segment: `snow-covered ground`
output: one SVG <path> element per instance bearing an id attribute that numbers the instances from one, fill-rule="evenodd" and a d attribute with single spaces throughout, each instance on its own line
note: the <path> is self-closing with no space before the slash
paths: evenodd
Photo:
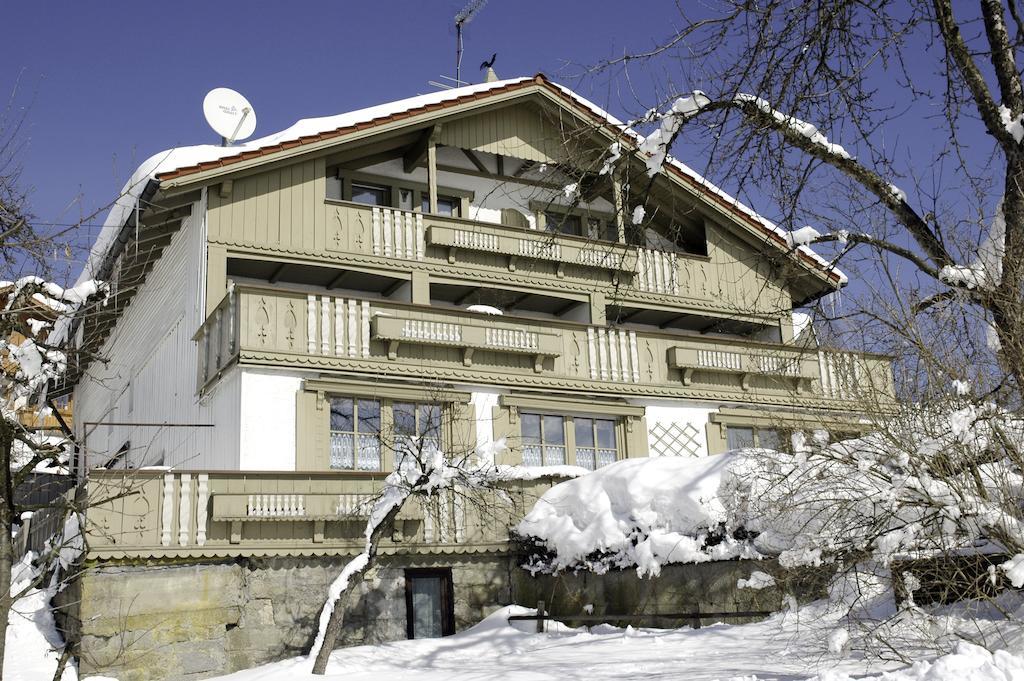
<path id="1" fill-rule="evenodd" d="M 298 657 L 219 677 L 215 681 L 290 681 L 296 679 L 342 678 L 348 681 L 406 679 L 422 681 L 518 681 L 575 680 L 596 681 L 621 678 L 754 681 L 784 680 L 848 681 L 852 678 L 891 681 L 1024 681 L 1024 658 L 1003 650 L 994 654 L 962 642 L 957 652 L 933 660 L 921 651 L 904 651 L 920 661 L 908 668 L 896 662 L 867 661 L 853 652 L 830 653 L 823 633 L 837 624 L 825 603 L 815 603 L 792 613 L 778 614 L 760 623 L 737 625 L 718 624 L 695 630 L 620 629 L 601 624 L 590 631 L 550 624 L 548 633 L 536 634 L 533 621 L 507 622 L 510 614 L 533 614 L 532 610 L 515 606 L 501 609 L 475 627 L 454 636 L 349 648 L 333 652 L 326 677 L 312 676 L 310 658 Z M 60 641 L 47 606 L 49 590 L 35 590 L 19 601 L 7 633 L 7 651 L 3 678 L 12 681 L 47 680 L 53 678 Z M 62 680 L 75 681 L 78 677 L 70 663 Z M 1010 649 L 1020 654 L 1019 645 L 1009 644 Z M 102 681 L 95 675 L 82 681 Z"/>
<path id="2" fill-rule="evenodd" d="M 48 606 L 53 591 L 46 589 L 33 589 L 14 604 L 6 634 L 6 651 L 3 667 L 3 678 L 12 681 L 34 681 L 38 679 L 53 679 L 60 655 L 55 651 L 63 648 L 63 641 L 56 627 L 52 613 Z M 29 584 L 34 573 L 30 565 L 31 553 L 13 567 L 11 592 L 16 593 Z M 62 677 L 62 681 L 74 681 L 78 678 L 73 665 L 68 664 Z"/>
<path id="3" fill-rule="evenodd" d="M 326 677 L 355 681 L 387 679 L 412 679 L 422 681 L 465 681 L 498 680 L 517 681 L 633 679 L 664 679 L 756 681 L 817 679 L 821 681 L 847 681 L 851 678 L 884 674 L 885 681 L 1019 681 L 1024 679 L 1024 659 L 1002 651 L 994 656 L 980 648 L 963 643 L 959 652 L 900 671 L 900 664 L 837 657 L 813 642 L 816 638 L 805 634 L 815 628 L 819 613 L 813 605 L 795 614 L 777 615 L 761 623 L 731 626 L 720 624 L 696 630 L 685 628 L 677 630 L 619 629 L 601 624 L 589 631 L 556 627 L 544 634 L 535 634 L 533 621 L 507 622 L 509 614 L 529 614 L 534 611 L 513 606 L 501 609 L 474 628 L 448 638 L 419 640 L 344 649 L 333 653 Z M 324 678 L 311 675 L 311 660 L 300 657 L 220 677 L 217 681 L 277 681 Z"/>

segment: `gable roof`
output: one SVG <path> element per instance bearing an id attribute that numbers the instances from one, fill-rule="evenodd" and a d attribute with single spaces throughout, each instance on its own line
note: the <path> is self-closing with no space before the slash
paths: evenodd
<path id="1" fill-rule="evenodd" d="M 361 131 L 446 109 L 520 90 L 540 89 L 577 111 L 585 113 L 596 123 L 611 130 L 612 134 L 638 147 L 643 137 L 610 114 L 566 87 L 550 81 L 541 73 L 531 78 L 527 77 L 478 84 L 444 90 L 332 116 L 300 120 L 285 130 L 232 147 L 205 145 L 173 148 L 154 155 L 140 165 L 111 209 L 80 276 L 80 280 L 93 276 L 118 231 L 130 216 L 138 198 L 151 182 L 187 183 L 189 176 L 344 136 Z M 802 244 L 795 250 L 790 248 L 785 231 L 715 185 L 685 164 L 669 156 L 664 167 L 668 175 L 764 237 L 766 242 L 794 256 L 805 265 L 821 274 L 835 287 L 844 285 L 848 278 L 829 261 Z"/>

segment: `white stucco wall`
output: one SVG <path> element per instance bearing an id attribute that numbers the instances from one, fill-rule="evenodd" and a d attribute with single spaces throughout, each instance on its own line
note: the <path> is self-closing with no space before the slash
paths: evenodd
<path id="1" fill-rule="evenodd" d="M 242 371 L 240 402 L 240 470 L 264 470 L 293 471 L 296 467 L 296 396 L 301 387 L 302 378 L 292 374 L 247 369 Z"/>
<path id="2" fill-rule="evenodd" d="M 489 463 L 494 463 L 494 432 L 493 427 L 494 409 L 498 404 L 500 393 L 496 391 L 490 391 L 477 388 L 472 391 L 471 403 L 474 409 L 476 433 L 476 452 Z"/>
<path id="3" fill-rule="evenodd" d="M 660 452 L 656 442 L 660 436 L 663 442 L 674 440 L 680 443 L 693 443 L 693 447 L 681 451 L 671 447 L 666 449 L 677 451 L 676 455 L 687 456 L 708 456 L 707 425 L 710 415 L 718 412 L 718 405 L 705 403 L 669 400 L 629 400 L 633 404 L 645 407 L 645 415 L 648 431 L 648 439 L 651 457 L 669 453 L 665 451 Z M 671 434 L 685 433 L 672 438 Z M 688 438 L 686 434 L 693 434 L 692 439 Z"/>

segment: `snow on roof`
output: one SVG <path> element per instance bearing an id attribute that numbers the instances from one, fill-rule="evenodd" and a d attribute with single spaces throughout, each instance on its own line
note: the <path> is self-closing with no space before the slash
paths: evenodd
<path id="1" fill-rule="evenodd" d="M 127 182 L 111 208 L 78 279 L 78 283 L 94 277 L 112 243 L 136 206 L 138 199 L 150 181 L 175 173 L 179 175 L 203 170 L 201 165 L 225 161 L 230 158 L 232 162 L 281 148 L 284 144 L 318 140 L 328 133 L 418 109 L 442 105 L 468 97 L 521 87 L 532 82 L 548 84 L 565 96 L 591 112 L 605 123 L 621 130 L 634 142 L 641 143 L 644 138 L 603 109 L 564 86 L 538 75 L 534 78 L 524 77 L 471 85 L 421 95 L 336 115 L 300 120 L 285 130 L 234 146 L 202 145 L 172 148 L 155 154 L 142 163 Z M 676 159 L 669 158 L 665 165 L 743 214 L 782 240 L 775 244 L 784 248 L 787 232 L 728 194 Z M 824 258 L 805 245 L 800 245 L 797 250 L 814 261 L 817 265 L 837 278 L 840 284 L 846 283 L 847 277 Z"/>

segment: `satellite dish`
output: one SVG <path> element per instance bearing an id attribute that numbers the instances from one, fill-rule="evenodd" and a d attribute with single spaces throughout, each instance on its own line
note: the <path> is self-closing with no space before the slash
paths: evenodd
<path id="1" fill-rule="evenodd" d="M 227 146 L 238 140 L 245 139 L 252 135 L 256 126 L 256 115 L 251 105 L 246 98 L 239 93 L 229 88 L 215 88 L 205 96 L 203 104 L 204 113 L 206 120 L 213 130 L 222 137 L 223 144 Z"/>

